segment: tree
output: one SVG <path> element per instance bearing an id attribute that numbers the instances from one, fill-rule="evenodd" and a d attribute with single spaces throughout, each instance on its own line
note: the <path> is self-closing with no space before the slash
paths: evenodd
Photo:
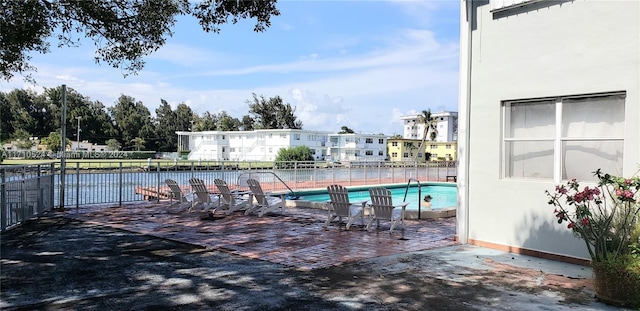
<path id="1" fill-rule="evenodd" d="M 244 115 L 241 122 L 241 130 L 246 131 L 252 131 L 254 130 L 254 126 L 255 120 L 249 115 Z"/>
<path id="2" fill-rule="evenodd" d="M 207 111 L 200 116 L 194 114 L 194 124 L 190 131 L 207 131 L 216 130 L 216 126 L 218 119 L 217 115 L 211 113 Z"/>
<path id="3" fill-rule="evenodd" d="M 105 106 L 99 101 L 89 103 L 87 114 L 83 120 L 83 124 L 82 129 L 83 133 L 83 137 L 91 142 L 100 143 L 106 143 L 106 141 L 113 139 L 117 136 L 117 131 L 111 118 L 108 114 Z"/>
<path id="4" fill-rule="evenodd" d="M 112 151 L 116 151 L 120 149 L 121 145 L 119 141 L 115 139 L 110 139 L 106 141 L 106 142 L 108 150 Z"/>
<path id="5" fill-rule="evenodd" d="M 234 118 L 228 115 L 226 111 L 222 111 L 218 116 L 218 120 L 216 126 L 216 127 L 218 131 L 238 131 L 241 124 L 240 120 L 236 118 Z"/>
<path id="6" fill-rule="evenodd" d="M 176 108 L 175 112 L 176 120 L 176 130 L 181 131 L 187 131 L 191 130 L 191 121 L 194 121 L 194 114 L 192 110 L 189 106 L 184 103 L 180 103 Z M 177 147 L 177 137 L 174 132 L 171 137 L 175 137 L 176 145 Z M 175 151 L 175 148 L 171 149 Z"/>
<path id="7" fill-rule="evenodd" d="M 24 74 L 37 69 L 30 62 L 32 52 L 45 54 L 50 52 L 49 38 L 55 36 L 59 39 L 58 46 L 74 47 L 79 45 L 82 37 L 91 38 L 97 47 L 95 59 L 96 63 L 105 62 L 115 68 L 120 68 L 124 75 L 135 74 L 144 67 L 143 57 L 152 53 L 165 44 L 167 37 L 172 35 L 171 28 L 175 25 L 177 15 L 191 15 L 197 19 L 205 32 L 219 33 L 221 25 L 230 22 L 234 24 L 243 19 L 255 19 L 254 31 L 263 32 L 270 24 L 270 18 L 280 14 L 275 5 L 277 0 L 238 1 L 234 0 L 203 1 L 113 0 L 107 1 L 99 0 L 66 1 L 60 0 L 9 0 L 1 2 L 0 7 L 3 16 L 0 20 L 0 74 L 7 81 L 16 73 L 23 74 L 26 80 L 31 80 L 30 74 Z"/>
<path id="8" fill-rule="evenodd" d="M 139 137 L 136 137 L 132 139 L 131 142 L 136 151 L 139 151 L 145 147 L 145 143 L 146 143 L 144 139 Z"/>
<path id="9" fill-rule="evenodd" d="M 34 144 L 33 140 L 31 140 L 32 135 L 23 129 L 17 129 L 14 134 L 14 138 L 16 139 L 16 147 L 22 149 L 30 149 Z"/>
<path id="10" fill-rule="evenodd" d="M 420 122 L 424 124 L 424 130 L 422 139 L 420 144 L 418 150 L 422 150 L 428 134 L 430 133 L 430 137 L 431 141 L 435 141 L 437 134 L 437 118 L 433 117 L 431 113 L 430 109 L 426 110 L 423 110 L 420 116 Z M 419 152 L 416 154 L 414 159 L 418 159 L 417 158 Z"/>
<path id="11" fill-rule="evenodd" d="M 58 152 L 61 151 L 61 146 L 62 136 L 60 132 L 59 131 L 56 131 L 52 132 L 46 137 L 41 140 L 42 144 L 46 145 L 48 149 L 54 152 Z M 71 141 L 67 140 L 66 141 L 66 147 L 70 147 L 71 145 Z"/>
<path id="12" fill-rule="evenodd" d="M 342 130 L 337 133 L 339 134 L 347 134 L 356 133 L 352 129 L 346 126 L 342 126 L 341 129 Z"/>
<path id="13" fill-rule="evenodd" d="M 275 161 L 279 162 L 300 161 L 314 161 L 313 154 L 308 146 L 297 146 L 297 147 L 281 148 L 278 152 Z"/>
<path id="14" fill-rule="evenodd" d="M 140 138 L 146 141 L 148 139 L 154 137 L 154 130 L 149 110 L 140 101 L 136 102 L 134 98 L 122 94 L 114 107 L 109 107 L 108 109 L 115 123 L 116 128 L 120 134 L 121 141 L 125 147 L 125 150 L 132 148 L 133 140 L 135 138 Z"/>
<path id="15" fill-rule="evenodd" d="M 267 99 L 261 95 L 259 99 L 255 92 L 253 95 L 253 102 L 248 100 L 246 101 L 249 105 L 249 112 L 255 121 L 254 126 L 255 129 L 302 129 L 302 122 L 297 120 L 296 121 L 295 110 L 291 105 L 283 102 L 282 98 L 278 96 Z"/>
<path id="16" fill-rule="evenodd" d="M 27 133 L 33 134 L 37 133 L 37 122 L 35 116 L 37 112 L 34 103 L 34 99 L 37 95 L 32 91 L 20 89 L 16 89 L 6 94 L 3 94 L 4 99 L 2 101 L 3 106 L 2 119 L 2 132 L 8 136 L 3 138 L 18 138 L 14 135 L 21 130 Z"/>
<path id="17" fill-rule="evenodd" d="M 156 114 L 155 130 L 156 136 L 156 144 L 158 148 L 158 151 L 164 151 L 175 150 L 177 143 L 177 138 L 175 132 L 177 130 L 176 121 L 176 114 L 166 100 L 162 99 L 159 107 L 155 110 Z"/>

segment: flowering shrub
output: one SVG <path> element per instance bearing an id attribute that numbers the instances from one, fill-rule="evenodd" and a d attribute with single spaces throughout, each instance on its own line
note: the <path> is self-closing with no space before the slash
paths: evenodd
<path id="1" fill-rule="evenodd" d="M 598 179 L 598 184 L 594 187 L 586 186 L 582 188 L 576 179 L 571 180 L 565 185 L 557 185 L 553 193 L 546 191 L 547 195 L 550 199 L 548 203 L 556 207 L 554 211 L 558 224 L 567 223 L 567 228 L 572 230 L 574 234 L 585 241 L 592 261 L 600 262 L 616 258 L 621 255 L 631 254 L 639 241 L 631 241 L 631 233 L 636 227 L 640 210 L 640 205 L 638 201 L 638 193 L 640 189 L 640 177 L 625 178 L 604 174 L 599 169 L 593 173 Z"/>

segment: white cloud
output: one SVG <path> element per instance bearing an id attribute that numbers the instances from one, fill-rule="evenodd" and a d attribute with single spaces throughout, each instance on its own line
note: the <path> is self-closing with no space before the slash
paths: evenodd
<path id="1" fill-rule="evenodd" d="M 90 59 L 83 62 L 56 62 L 46 58 L 38 59 L 39 72 L 33 74 L 40 85 L 50 87 L 66 84 L 82 94 L 111 107 L 122 93 L 144 103 L 153 114 L 163 98 L 174 108 L 183 101 L 197 113 L 227 111 L 230 115 L 240 118 L 249 112 L 245 101 L 252 98 L 252 93 L 269 97 L 278 95 L 296 108 L 296 114 L 306 128 L 336 131 L 344 125 L 362 132 L 393 134 L 402 131 L 402 123 L 398 116 L 429 108 L 433 111 L 457 110 L 458 56 L 458 43 L 441 39 L 431 29 L 415 26 L 414 28 L 396 29 L 386 33 L 376 33 L 374 37 L 337 35 L 338 40 L 328 41 L 324 46 L 330 49 L 321 51 L 307 50 L 301 53 L 277 58 L 278 62 L 262 61 L 260 49 L 253 55 L 230 55 L 212 50 L 170 42 L 156 53 L 146 58 L 148 67 L 137 75 L 123 79 L 120 71 L 107 66 L 96 66 Z M 451 6 L 450 1 L 394 1 L 393 3 L 412 13 L 418 12 L 428 17 L 436 15 L 440 6 Z M 0 91 L 26 87 L 19 77 L 0 85 Z M 243 61 L 242 57 L 254 57 L 261 60 L 248 59 Z M 286 23 L 280 27 L 291 29 Z M 367 49 L 373 39 L 375 44 Z M 168 63 L 171 70 L 164 70 Z"/>

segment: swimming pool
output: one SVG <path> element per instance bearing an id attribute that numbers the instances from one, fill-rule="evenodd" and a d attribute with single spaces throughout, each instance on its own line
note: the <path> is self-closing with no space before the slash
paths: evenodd
<path id="1" fill-rule="evenodd" d="M 431 201 L 432 205 L 431 209 L 437 209 L 457 207 L 457 187 L 448 185 L 423 185 L 420 187 L 422 198 L 428 194 L 432 197 Z M 321 192 L 297 192 L 301 200 L 313 202 L 326 202 L 330 200 L 327 191 Z M 412 186 L 407 193 L 405 202 L 410 202 L 406 209 L 417 211 L 419 203 L 423 199 L 418 196 L 419 186 Z M 359 188 L 349 189 L 349 200 L 352 202 L 360 202 L 366 200 L 370 200 L 369 192 L 367 187 L 357 187 Z M 391 191 L 394 205 L 402 203 L 405 196 L 406 185 L 392 186 L 384 186 Z M 426 210 L 422 206 L 420 210 Z"/>

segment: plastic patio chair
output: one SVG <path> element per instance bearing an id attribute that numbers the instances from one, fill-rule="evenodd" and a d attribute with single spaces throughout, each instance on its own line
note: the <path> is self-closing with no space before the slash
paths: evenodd
<path id="1" fill-rule="evenodd" d="M 364 201 L 355 203 L 350 203 L 347 188 L 343 186 L 334 184 L 327 187 L 327 189 L 330 199 L 328 203 L 329 207 L 329 216 L 325 224 L 326 228 L 336 217 L 341 224 L 344 216 L 347 222 L 346 227 L 347 231 L 353 223 L 359 218 L 360 218 L 362 224 L 365 225 L 363 216 L 365 207 L 368 201 Z"/>
<path id="2" fill-rule="evenodd" d="M 191 207 L 193 198 L 193 194 L 189 192 L 184 192 L 182 188 L 178 184 L 175 180 L 171 179 L 166 179 L 165 182 L 169 188 L 170 192 L 170 204 L 168 209 L 172 209 L 173 207 L 177 206 L 179 212 Z"/>
<path id="3" fill-rule="evenodd" d="M 216 209 L 220 207 L 220 198 L 216 195 L 211 195 L 203 180 L 198 178 L 190 178 L 189 182 L 192 188 L 192 192 L 194 193 L 195 197 L 193 201 L 190 209 L 193 210 L 198 207 L 202 205 L 203 211 L 208 211 L 211 206 L 216 205 L 210 213 L 214 213 Z"/>
<path id="4" fill-rule="evenodd" d="M 250 192 L 246 192 L 234 191 L 230 190 L 227 184 L 224 180 L 219 179 L 215 179 L 214 183 L 216 187 L 220 193 L 221 206 L 225 206 L 227 209 L 227 215 L 232 213 L 232 212 L 248 208 L 251 197 L 250 199 L 245 196 L 249 196 Z"/>
<path id="5" fill-rule="evenodd" d="M 404 215 L 406 207 L 409 203 L 405 202 L 399 205 L 393 205 L 391 191 L 381 187 L 370 188 L 369 191 L 371 199 L 372 215 L 366 229 L 369 230 L 374 220 L 377 222 L 377 226 L 380 227 L 380 220 L 389 220 L 391 223 L 390 232 L 392 231 L 399 221 L 404 225 Z"/>
<path id="6" fill-rule="evenodd" d="M 260 184 L 257 180 L 253 179 L 247 179 L 247 183 L 250 189 L 252 195 L 256 204 L 251 206 L 246 210 L 245 215 L 247 215 L 252 212 L 257 211 L 258 216 L 261 217 L 269 212 L 273 212 L 279 209 L 284 213 L 284 208 L 286 200 L 286 195 L 281 193 L 280 197 L 275 197 L 263 192 L 263 190 Z"/>

